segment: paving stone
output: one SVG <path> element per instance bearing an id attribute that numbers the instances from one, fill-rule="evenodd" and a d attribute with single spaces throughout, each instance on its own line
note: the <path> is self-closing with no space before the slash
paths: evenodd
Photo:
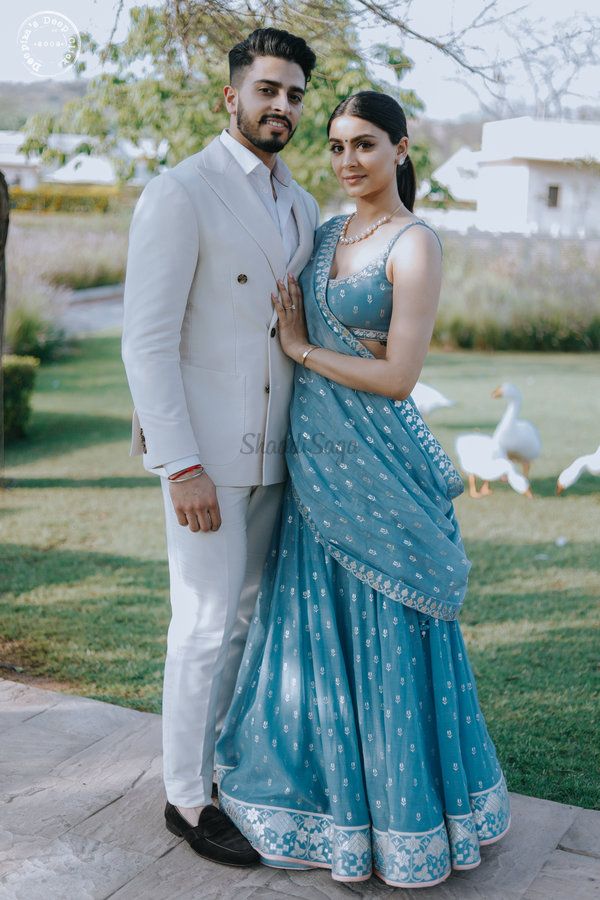
<path id="1" fill-rule="evenodd" d="M 149 769 L 132 790 L 127 791 L 120 799 L 88 817 L 73 829 L 73 833 L 118 846 L 124 849 L 144 853 L 156 858 L 162 855 L 182 841 L 165 829 L 164 818 L 165 792 L 162 777 L 162 758 L 157 757 L 152 763 Z"/>
<path id="2" fill-rule="evenodd" d="M 42 836 L 24 835 L 12 832 L 8 829 L 0 828 L 0 878 L 20 865 L 23 861 L 44 851 L 53 840 Z M 0 897 L 4 900 L 4 895 L 0 880 Z"/>
<path id="3" fill-rule="evenodd" d="M 547 859 L 541 871 L 523 896 L 523 900 L 576 900 L 598 900 L 600 896 L 600 860 L 575 853 L 559 850 L 555 850 Z"/>
<path id="4" fill-rule="evenodd" d="M 15 835 L 43 836 L 49 838 L 56 837 L 118 799 L 120 793 L 113 791 L 94 791 L 75 780 L 50 776 L 44 776 L 12 792 L 0 792 L 0 828 L 9 830 Z"/>
<path id="5" fill-rule="evenodd" d="M 108 735 L 120 728 L 127 725 L 135 726 L 138 722 L 142 723 L 149 714 L 111 704 L 79 697 L 66 697 L 64 701 L 40 712 L 32 720 L 37 724 L 41 724 L 49 730 L 87 735 L 97 739 Z"/>
<path id="6" fill-rule="evenodd" d="M 541 868 L 548 855 L 554 850 L 558 842 L 574 820 L 579 808 L 511 793 L 511 824 L 508 834 L 498 842 L 481 848 L 482 864 L 475 869 L 455 873 L 454 877 L 461 886 L 462 893 L 454 895 L 467 898 L 499 898 L 522 894 Z"/>
<path id="7" fill-rule="evenodd" d="M 0 879 L 0 897 L 4 900 L 82 900 L 99 900 L 106 898 L 147 866 L 151 861 L 149 857 L 129 852 L 74 835 L 67 834 L 51 842 Z"/>
<path id="8" fill-rule="evenodd" d="M 161 754 L 161 721 L 159 716 L 147 714 L 135 724 L 123 726 L 89 747 L 61 762 L 50 770 L 52 775 L 76 779 L 83 785 L 94 791 L 115 790 L 123 794 L 134 786 L 137 782 L 150 768 L 153 762 Z"/>
<path id="9" fill-rule="evenodd" d="M 3 733 L 13 726 L 21 723 L 51 708 L 65 702 L 69 696 L 51 691 L 47 691 L 4 679 L 0 679 L 0 729 Z"/>
<path id="10" fill-rule="evenodd" d="M 0 679 L 0 727 L 10 722 L 3 735 L 0 775 L 0 900 L 106 900 L 113 897 L 123 900 L 245 900 L 346 900 L 350 897 L 379 898 L 400 894 L 374 877 L 368 882 L 343 884 L 333 881 L 328 870 L 293 872 L 259 866 L 249 870 L 224 867 L 199 858 L 189 847 L 164 829 L 160 717 Z M 511 793 L 512 821 L 510 832 L 496 844 L 482 848 L 482 864 L 474 870 L 453 873 L 448 880 L 435 888 L 435 900 L 590 900 L 600 898 L 600 813 Z M 423 890 L 401 890 L 403 900 L 423 900 Z"/>
<path id="11" fill-rule="evenodd" d="M 15 775 L 15 783 L 22 784 L 25 777 L 32 780 L 47 773 L 49 769 L 87 748 L 96 741 L 95 737 L 68 732 L 59 732 L 51 731 L 43 724 L 36 724 L 37 717 L 31 721 L 22 722 L 6 730 L 2 735 L 2 753 L 0 757 L 0 775 L 5 777 L 2 781 L 3 787 L 10 789 L 11 778 Z"/>
<path id="12" fill-rule="evenodd" d="M 600 811 L 595 810 L 581 809 L 578 813 L 572 825 L 560 841 L 558 849 L 574 851 L 581 854 L 593 857 L 600 858 Z"/>
<path id="13" fill-rule="evenodd" d="M 195 855 L 186 844 L 179 844 L 175 849 L 154 863 L 117 891 L 114 895 L 114 900 L 137 900 L 144 897 L 150 897 L 154 900 L 237 900 L 274 900 L 278 898 L 300 898 L 308 900 L 347 900 L 351 896 L 383 896 L 392 892 L 391 888 L 376 884 L 374 880 L 365 884 L 345 885 L 334 882 L 328 873 L 322 870 L 303 873 L 294 873 L 262 866 L 246 869 L 220 866 Z M 412 900 L 412 892 L 403 892 L 403 899 Z M 362 892 L 365 886 L 369 893 Z"/>

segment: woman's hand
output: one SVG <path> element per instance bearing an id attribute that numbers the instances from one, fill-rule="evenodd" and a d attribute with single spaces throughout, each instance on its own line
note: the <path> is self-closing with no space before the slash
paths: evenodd
<path id="1" fill-rule="evenodd" d="M 271 295 L 272 302 L 278 314 L 279 337 L 282 349 L 288 356 L 297 362 L 301 360 L 302 354 L 309 344 L 304 314 L 302 293 L 296 278 L 288 273 L 288 289 L 282 281 L 277 281 L 280 296 Z"/>

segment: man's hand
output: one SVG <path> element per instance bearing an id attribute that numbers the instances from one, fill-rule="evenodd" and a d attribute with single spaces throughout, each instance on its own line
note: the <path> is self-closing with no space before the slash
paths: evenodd
<path id="1" fill-rule="evenodd" d="M 215 485 L 205 471 L 201 476 L 178 483 L 174 481 L 169 482 L 169 488 L 170 494 L 179 524 L 183 526 L 188 526 L 192 532 L 202 531 L 206 532 L 218 530 L 221 524 L 221 518 Z"/>

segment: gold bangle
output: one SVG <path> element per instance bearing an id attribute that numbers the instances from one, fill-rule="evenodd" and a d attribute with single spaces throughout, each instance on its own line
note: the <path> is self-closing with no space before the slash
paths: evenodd
<path id="1" fill-rule="evenodd" d="M 301 362 L 304 367 L 306 364 L 306 360 L 309 354 L 316 349 L 318 349 L 318 346 L 314 345 L 312 346 L 311 346 L 303 352 Z"/>

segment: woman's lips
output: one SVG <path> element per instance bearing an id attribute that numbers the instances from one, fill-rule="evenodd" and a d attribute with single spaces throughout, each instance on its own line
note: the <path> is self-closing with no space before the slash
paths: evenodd
<path id="1" fill-rule="evenodd" d="M 365 178 L 367 176 L 361 175 L 355 175 L 353 176 L 346 176 L 342 179 L 346 182 L 350 184 L 354 184 Z"/>

